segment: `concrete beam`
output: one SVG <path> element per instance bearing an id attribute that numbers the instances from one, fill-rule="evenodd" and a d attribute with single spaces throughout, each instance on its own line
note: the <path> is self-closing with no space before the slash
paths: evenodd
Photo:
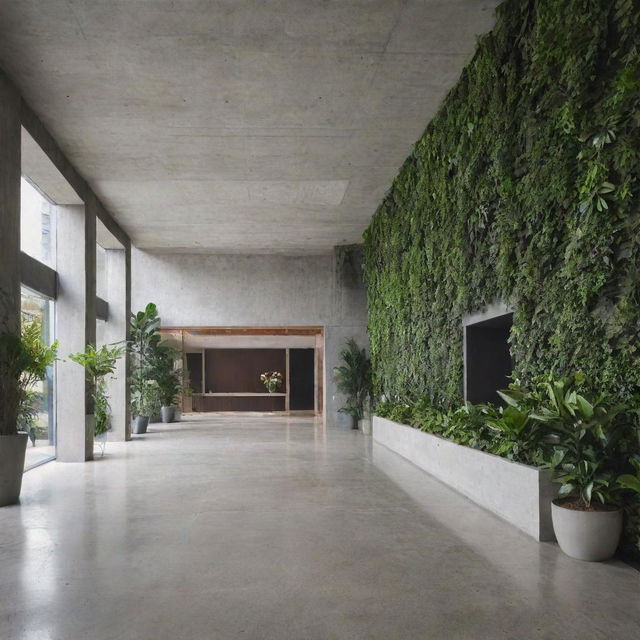
<path id="1" fill-rule="evenodd" d="M 55 270 L 25 253 L 21 252 L 21 283 L 32 290 L 49 299 L 55 300 L 57 296 L 57 274 Z"/>
<path id="2" fill-rule="evenodd" d="M 59 352 L 61 359 L 56 364 L 57 396 L 57 460 L 64 462 L 78 462 L 93 459 L 93 389 L 82 368 L 67 358 L 69 354 L 84 351 L 88 344 L 95 344 L 96 305 L 95 284 L 95 207 L 89 206 L 58 206 L 57 232 L 58 236 L 57 267 L 59 287 L 56 308 L 57 337 L 60 343 Z"/>

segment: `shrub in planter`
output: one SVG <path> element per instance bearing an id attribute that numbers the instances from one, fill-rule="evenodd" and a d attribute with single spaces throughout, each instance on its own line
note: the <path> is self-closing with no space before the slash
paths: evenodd
<path id="1" fill-rule="evenodd" d="M 24 318 L 20 335 L 7 332 L 0 334 L 0 506 L 16 503 L 19 499 L 28 434 L 18 432 L 20 425 L 30 424 L 28 418 L 33 412 L 34 395 L 32 390 L 35 383 L 46 378 L 48 368 L 56 361 L 57 342 L 50 346 L 46 345 L 41 338 L 42 328 L 39 321 L 26 322 Z"/>
<path id="2" fill-rule="evenodd" d="M 69 355 L 69 359 L 84 367 L 93 387 L 93 398 L 95 422 L 94 436 L 100 443 L 102 456 L 104 452 L 106 434 L 111 428 L 111 411 L 107 389 L 107 377 L 114 374 L 117 360 L 124 355 L 125 349 L 120 343 L 111 345 L 103 345 L 98 349 L 89 344 L 84 352 Z"/>
<path id="3" fill-rule="evenodd" d="M 516 383 L 500 393 L 507 406 L 468 405 L 452 410 L 440 410 L 427 398 L 416 401 L 401 400 L 380 402 L 375 411 L 377 415 L 447 438 L 455 442 L 526 464 L 550 467 L 561 486 L 558 499 L 552 508 L 557 538 L 562 549 L 570 555 L 591 560 L 607 558 L 615 552 L 622 525 L 622 504 L 627 511 L 627 546 L 632 543 L 640 551 L 640 501 L 632 496 L 640 481 L 638 432 L 632 421 L 633 411 L 605 396 L 589 397 L 582 391 L 586 387 L 583 375 L 575 375 L 558 379 L 551 376 L 536 379 L 532 388 L 528 389 Z"/>
<path id="4" fill-rule="evenodd" d="M 130 321 L 130 338 L 131 366 L 132 371 L 130 380 L 131 402 L 131 408 L 133 419 L 133 432 L 137 434 L 145 433 L 150 418 L 156 409 L 158 402 L 158 392 L 157 385 L 151 376 L 151 363 L 161 339 L 158 330 L 160 326 L 160 318 L 155 304 L 149 302 L 144 310 L 132 315 Z"/>
<path id="5" fill-rule="evenodd" d="M 149 421 L 154 412 L 158 402 L 159 393 L 156 381 L 148 379 L 143 370 L 132 377 L 131 386 L 131 409 L 133 420 L 133 432 L 136 434 L 146 433 Z"/>
<path id="6" fill-rule="evenodd" d="M 515 387 L 510 394 L 505 395 L 515 406 L 524 405 L 535 406 L 535 412 L 531 414 L 532 420 L 546 430 L 549 441 L 553 443 L 547 462 L 561 486 L 558 499 L 553 502 L 552 513 L 554 528 L 559 545 L 566 554 L 581 560 L 598 561 L 611 557 L 618 547 L 623 521 L 623 513 L 620 503 L 622 485 L 618 477 L 629 467 L 629 459 L 637 445 L 637 438 L 625 407 L 614 403 L 603 395 L 589 399 L 580 393 L 584 378 L 578 374 L 566 378 L 541 381 L 534 392 L 529 394 Z M 631 476 L 621 475 L 628 480 Z"/>
<path id="7" fill-rule="evenodd" d="M 175 367 L 175 362 L 179 352 L 169 346 L 160 343 L 151 359 L 149 370 L 149 375 L 157 383 L 158 396 L 158 400 L 160 404 L 161 419 L 163 423 L 174 422 L 176 401 L 181 389 L 181 371 Z"/>
<path id="8" fill-rule="evenodd" d="M 371 363 L 364 349 L 360 349 L 353 339 L 349 339 L 339 355 L 344 364 L 334 368 L 333 375 L 338 391 L 347 397 L 346 405 L 339 410 L 350 415 L 352 420 L 352 428 L 357 429 L 358 423 L 364 416 L 366 403 L 370 400 L 372 387 L 371 374 Z"/>

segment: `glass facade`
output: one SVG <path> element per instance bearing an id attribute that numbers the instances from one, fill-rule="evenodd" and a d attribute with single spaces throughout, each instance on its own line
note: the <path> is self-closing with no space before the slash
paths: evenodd
<path id="1" fill-rule="evenodd" d="M 30 435 L 25 462 L 25 470 L 55 458 L 56 427 L 55 419 L 54 367 L 50 367 L 46 380 L 37 383 L 30 391 L 33 395 L 33 415 L 25 427 Z M 23 286 L 21 300 L 22 322 L 30 322 L 36 320 L 41 323 L 43 341 L 47 344 L 51 344 L 54 339 L 54 302 L 28 289 Z"/>

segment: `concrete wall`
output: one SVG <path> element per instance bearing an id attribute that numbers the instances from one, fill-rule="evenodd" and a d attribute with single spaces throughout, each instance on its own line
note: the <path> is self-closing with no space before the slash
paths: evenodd
<path id="1" fill-rule="evenodd" d="M 132 310 L 140 310 L 149 300 L 157 303 L 164 326 L 287 326 L 304 325 L 323 326 L 325 330 L 325 412 L 328 424 L 343 423 L 343 417 L 336 412 L 343 402 L 336 392 L 331 379 L 331 370 L 336 365 L 340 348 L 347 338 L 352 337 L 363 347 L 366 343 L 366 296 L 363 287 L 345 286 L 336 271 L 336 261 L 333 255 L 298 257 L 275 255 L 218 255 L 149 253 L 132 249 Z"/>

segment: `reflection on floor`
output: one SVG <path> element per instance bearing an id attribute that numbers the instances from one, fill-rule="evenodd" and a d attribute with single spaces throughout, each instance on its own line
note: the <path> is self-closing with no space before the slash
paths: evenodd
<path id="1" fill-rule="evenodd" d="M 538 543 L 473 504 L 355 431 L 328 429 L 312 418 L 191 416 L 181 423 L 155 425 L 129 443 L 108 443 L 103 458 L 88 464 L 49 463 L 24 475 L 22 505 L 0 509 L 0 638 L 14 640 L 204 640 L 447 639 L 468 640 L 525 639 L 637 640 L 640 621 L 640 574 L 623 563 L 584 564 L 564 556 L 554 543 Z"/>
<path id="2" fill-rule="evenodd" d="M 25 461 L 25 470 L 27 470 L 51 460 L 55 457 L 55 446 L 50 444 L 48 440 L 36 440 L 35 447 L 29 439 L 26 450 Z"/>

